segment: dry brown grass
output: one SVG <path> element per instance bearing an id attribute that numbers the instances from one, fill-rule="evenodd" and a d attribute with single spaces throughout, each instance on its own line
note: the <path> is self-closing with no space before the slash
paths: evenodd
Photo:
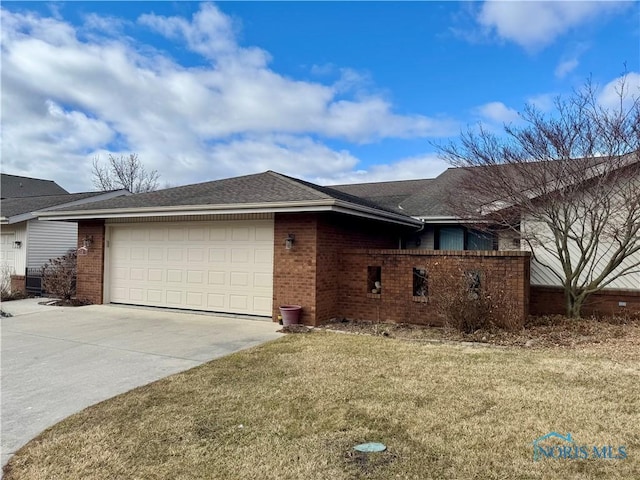
<path id="1" fill-rule="evenodd" d="M 531 479 L 640 478 L 640 366 L 636 359 L 620 360 L 590 350 L 490 348 L 424 344 L 378 337 L 317 332 L 305 335 L 290 335 L 280 340 L 215 361 L 103 402 L 61 422 L 27 445 L 9 463 L 5 479 L 333 479 Z M 629 456 L 624 460 L 533 460 L 532 440 L 550 431 L 571 432 L 578 443 L 588 445 L 625 445 Z M 388 452 L 371 456 L 354 454 L 351 446 L 364 441 L 380 441 L 388 445 Z"/>

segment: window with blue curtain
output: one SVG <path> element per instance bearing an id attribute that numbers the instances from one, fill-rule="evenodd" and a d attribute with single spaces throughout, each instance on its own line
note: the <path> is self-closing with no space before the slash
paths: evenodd
<path id="1" fill-rule="evenodd" d="M 467 250 L 494 250 L 494 241 L 493 236 L 487 233 L 470 230 L 467 237 Z"/>
<path id="2" fill-rule="evenodd" d="M 439 231 L 439 250 L 464 250 L 464 229 L 461 227 L 441 227 Z"/>

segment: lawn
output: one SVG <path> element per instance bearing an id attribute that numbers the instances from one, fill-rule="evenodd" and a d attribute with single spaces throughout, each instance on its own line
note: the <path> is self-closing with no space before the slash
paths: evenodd
<path id="1" fill-rule="evenodd" d="M 640 478 L 640 350 L 618 356 L 615 349 L 534 349 L 437 345 L 380 337 L 317 332 L 310 334 L 289 335 L 277 341 L 218 360 L 137 389 L 84 410 L 44 432 L 16 454 L 6 468 L 5 479 L 341 479 L 531 479 Z M 570 435 L 578 446 L 611 446 L 614 455 L 622 445 L 626 459 L 533 459 L 533 440 L 552 431 Z M 388 451 L 376 454 L 357 454 L 351 447 L 366 440 L 386 443 Z"/>

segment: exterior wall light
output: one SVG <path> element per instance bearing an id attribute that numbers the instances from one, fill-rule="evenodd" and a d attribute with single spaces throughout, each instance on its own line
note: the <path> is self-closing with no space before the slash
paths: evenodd
<path id="1" fill-rule="evenodd" d="M 22 246 L 22 241 L 14 241 L 13 247 L 16 249 L 20 249 Z"/>
<path id="2" fill-rule="evenodd" d="M 286 250 L 291 250 L 295 241 L 295 235 L 290 233 L 285 240 L 285 246 Z"/>
<path id="3" fill-rule="evenodd" d="M 88 249 L 91 245 L 93 241 L 93 237 L 87 235 L 83 240 L 83 247 L 86 249 Z"/>

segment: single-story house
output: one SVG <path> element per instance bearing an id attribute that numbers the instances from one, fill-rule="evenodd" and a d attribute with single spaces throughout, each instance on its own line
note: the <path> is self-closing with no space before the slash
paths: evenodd
<path id="1" fill-rule="evenodd" d="M 523 319 L 537 300 L 535 286 L 530 288 L 531 269 L 529 252 L 523 249 L 514 233 L 473 228 L 469 222 L 461 222 L 450 209 L 447 195 L 455 194 L 457 182 L 469 171 L 451 168 L 435 179 L 332 186 L 321 186 L 271 171 L 117 198 L 38 213 L 41 220 L 78 222 L 78 246 L 91 245 L 78 259 L 77 296 L 98 303 L 121 303 L 264 316 L 277 320 L 279 305 L 296 304 L 303 306 L 303 322 L 314 325 L 337 317 L 436 323 L 430 298 L 438 297 L 440 279 L 460 271 L 476 282 L 498 287 Z M 640 298 L 632 288 L 621 291 L 632 308 Z M 619 290 L 612 292 L 616 307 Z M 563 306 L 561 290 L 558 304 Z"/>
<path id="2" fill-rule="evenodd" d="M 70 207 L 130 194 L 127 190 L 104 192 L 87 192 L 71 194 L 52 181 L 6 174 L 2 174 L 0 212 L 0 275 L 4 278 L 11 277 L 11 289 L 24 291 L 26 274 L 29 269 L 39 270 L 49 259 L 57 257 L 77 247 L 78 225 L 72 222 L 55 221 L 51 222 L 38 220 L 35 212 L 45 209 L 56 209 Z"/>

